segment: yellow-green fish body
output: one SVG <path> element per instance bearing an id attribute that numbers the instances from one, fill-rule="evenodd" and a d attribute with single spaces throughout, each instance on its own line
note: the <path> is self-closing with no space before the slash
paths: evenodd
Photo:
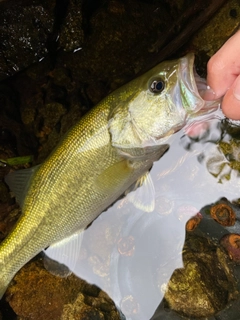
<path id="1" fill-rule="evenodd" d="M 164 142 L 164 137 L 183 127 L 190 115 L 207 106 L 198 94 L 193 74 L 193 56 L 189 55 L 181 59 L 162 63 L 143 75 L 117 90 L 108 96 L 87 114 L 69 131 L 65 137 L 43 164 L 34 169 L 21 170 L 9 175 L 6 180 L 16 191 L 17 198 L 22 205 L 22 214 L 14 229 L 0 246 L 0 297 L 3 295 L 9 283 L 16 273 L 22 266 L 43 249 L 85 228 L 105 209 L 115 201 L 132 185 L 151 168 L 153 161 L 157 160 L 166 149 Z M 19 187 L 22 191 L 22 196 L 19 191 Z M 28 178 L 31 171 L 32 175 Z"/>

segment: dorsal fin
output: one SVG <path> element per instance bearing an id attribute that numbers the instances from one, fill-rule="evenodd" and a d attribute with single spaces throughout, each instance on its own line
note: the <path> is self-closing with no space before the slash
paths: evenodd
<path id="1" fill-rule="evenodd" d="M 40 166 L 41 165 L 39 165 L 26 169 L 15 171 L 11 173 L 10 173 L 5 177 L 5 181 L 13 192 L 16 197 L 16 199 L 20 206 L 22 207 L 26 194 L 30 184 L 30 181 L 32 177 Z"/>

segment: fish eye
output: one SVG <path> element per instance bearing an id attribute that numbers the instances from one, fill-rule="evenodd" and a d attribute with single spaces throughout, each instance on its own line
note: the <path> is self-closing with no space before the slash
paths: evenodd
<path id="1" fill-rule="evenodd" d="M 163 90 L 165 86 L 165 84 L 164 80 L 163 80 L 160 78 L 152 80 L 150 84 L 150 88 L 149 88 L 151 92 L 156 93 L 161 93 Z"/>

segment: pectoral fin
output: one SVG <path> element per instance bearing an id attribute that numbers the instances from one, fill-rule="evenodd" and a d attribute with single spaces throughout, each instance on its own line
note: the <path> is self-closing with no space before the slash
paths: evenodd
<path id="1" fill-rule="evenodd" d="M 131 173 L 133 169 L 134 168 L 130 165 L 128 160 L 124 159 L 112 165 L 107 168 L 96 178 L 95 183 L 95 187 L 100 190 L 106 190 L 106 192 L 112 192 L 112 190 L 116 188 L 116 184 L 120 187 L 121 182 L 124 183 Z M 116 180 L 119 179 L 119 182 Z"/>
<path id="2" fill-rule="evenodd" d="M 134 186 L 134 190 L 129 193 L 125 192 L 127 193 L 127 198 L 130 202 L 134 204 L 135 207 L 143 211 L 150 212 L 154 211 L 155 205 L 155 190 L 154 185 L 149 172 L 148 172 L 138 179 Z"/>

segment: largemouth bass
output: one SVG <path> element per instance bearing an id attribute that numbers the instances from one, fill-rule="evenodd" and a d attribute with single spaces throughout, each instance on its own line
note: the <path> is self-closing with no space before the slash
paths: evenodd
<path id="1" fill-rule="evenodd" d="M 0 246 L 0 298 L 3 295 L 11 280 L 20 268 L 43 249 L 72 235 L 87 227 L 100 213 L 115 201 L 140 178 L 142 183 L 147 188 L 150 183 L 147 174 L 152 165 L 167 150 L 166 137 L 183 127 L 192 116 L 201 112 L 208 112 L 216 108 L 218 103 L 204 101 L 199 94 L 193 70 L 194 58 L 192 53 L 178 60 L 162 62 L 151 70 L 110 94 L 87 114 L 70 130 L 42 165 L 32 168 L 13 172 L 6 177 L 6 181 L 15 193 L 18 201 L 22 207 L 22 214 L 13 230 Z M 143 209 L 148 211 L 148 205 L 143 204 Z M 199 83 L 206 84 L 197 77 Z"/>

